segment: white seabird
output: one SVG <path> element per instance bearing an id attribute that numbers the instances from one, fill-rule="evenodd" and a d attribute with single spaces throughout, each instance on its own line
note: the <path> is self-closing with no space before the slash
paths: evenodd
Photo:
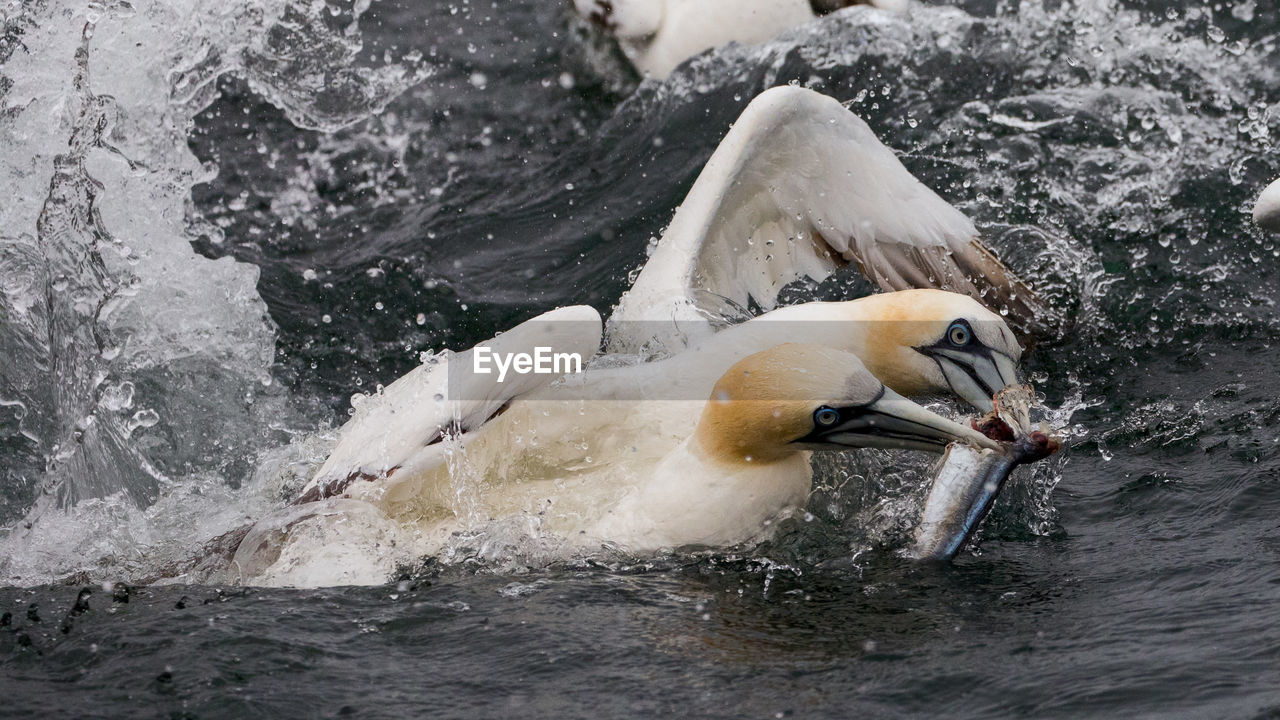
<path id="1" fill-rule="evenodd" d="M 643 76 L 663 79 L 683 61 L 702 52 L 734 42 L 747 45 L 762 43 L 789 29 L 811 21 L 817 17 L 852 5 L 865 4 L 883 9 L 899 11 L 905 9 L 907 0 L 573 0 L 576 12 L 614 35 L 625 56 Z"/>
<path id="2" fill-rule="evenodd" d="M 1275 232 L 1280 232 L 1280 178 L 1264 189 L 1256 201 L 1253 211 L 1253 217 L 1256 224 L 1263 229 Z"/>
<path id="3" fill-rule="evenodd" d="M 557 517 L 597 518 L 603 503 L 598 491 L 628 487 L 634 495 L 672 449 L 700 434 L 698 424 L 716 382 L 745 356 L 797 341 L 852 354 L 891 391 L 907 394 L 952 393 L 987 411 L 993 393 L 1014 382 L 1021 349 L 1002 314 L 1035 328 L 1041 308 L 1037 298 L 986 249 L 970 221 L 909 174 L 864 124 L 832 99 L 790 86 L 767 91 L 751 103 L 703 170 L 648 262 L 610 319 L 610 351 L 669 356 L 658 362 L 588 372 L 578 383 L 551 384 L 545 376 L 523 376 L 507 384 L 441 369 L 470 362 L 470 352 L 438 357 L 392 384 L 344 427 L 334 451 L 293 507 L 255 527 L 237 552 L 237 567 L 251 582 L 317 582 L 315 554 L 301 534 L 340 543 L 391 543 L 431 554 L 452 530 L 500 517 L 543 518 L 548 507 L 558 507 Z M 852 262 L 883 289 L 942 287 L 969 295 L 927 289 L 893 292 L 841 303 L 816 303 L 780 308 L 717 333 L 712 321 L 726 306 L 774 308 L 780 288 L 799 277 L 821 279 Z M 483 344 L 495 350 L 527 348 L 531 339 L 590 358 L 600 344 L 600 316 L 591 308 L 563 308 Z M 652 537 L 616 532 L 638 548 L 664 545 L 679 534 L 670 529 Z M 388 570 L 384 562 L 363 576 L 343 570 L 342 582 L 381 581 Z M 613 468 L 612 482 L 574 483 L 605 466 Z M 579 528 L 596 540 L 615 541 L 599 522 Z M 393 558 L 365 549 L 354 556 Z M 411 528 L 411 543 L 396 529 Z M 973 298 L 1001 309 L 997 315 Z"/>
<path id="4" fill-rule="evenodd" d="M 819 344 L 854 354 L 867 369 L 891 389 L 905 395 L 956 394 L 980 409 L 990 408 L 992 395 L 1015 382 L 1020 349 L 1003 320 L 964 295 L 924 289 L 874 295 L 856 300 L 784 307 L 728 329 L 667 358 L 617 367 L 601 361 L 570 383 L 553 383 L 563 374 L 513 374 L 501 382 L 494 373 L 476 373 L 476 356 L 515 356 L 541 347 L 590 359 L 601 344 L 600 314 L 584 305 L 547 312 L 467 351 L 437 355 L 365 401 L 341 432 L 335 448 L 300 496 L 303 502 L 346 494 L 356 480 L 416 473 L 439 464 L 439 453 L 450 448 L 439 443 L 450 434 L 464 438 L 496 416 L 515 417 L 519 407 L 530 411 L 525 440 L 545 446 L 582 433 L 618 437 L 624 443 L 637 427 L 683 438 L 692 433 L 697 414 L 688 409 L 700 407 L 730 366 L 748 356 L 788 342 Z M 607 409 L 609 419 L 583 420 L 580 412 L 584 404 Z M 569 450 L 574 459 L 608 452 L 597 444 L 585 442 L 586 447 Z M 547 402 L 572 410 L 563 417 L 538 404 Z"/>
<path id="5" fill-rule="evenodd" d="M 586 400 L 581 390 L 597 382 L 612 386 L 620 369 L 587 372 L 580 383 L 544 385 L 512 398 L 497 382 L 487 389 L 455 371 L 475 350 L 444 358 L 425 372 L 401 380 L 345 428 L 338 447 L 297 504 L 257 524 L 242 541 L 232 563 L 242 580 L 257 584 L 316 585 L 383 582 L 396 562 L 440 553 L 454 532 L 502 518 L 521 518 L 576 550 L 612 543 L 636 554 L 691 545 L 725 546 L 750 541 L 765 532 L 768 520 L 783 510 L 802 506 L 812 486 L 809 451 L 872 447 L 941 451 L 952 441 L 993 449 L 999 445 L 975 430 L 925 410 L 888 389 L 853 354 L 826 346 L 788 343 L 753 354 L 728 367 L 703 400 Z M 481 347 L 530 350 L 556 336 L 563 338 L 582 330 L 582 308 L 565 308 L 527 322 Z M 463 402 L 476 419 L 501 405 L 471 430 L 463 430 L 453 402 L 420 397 L 420 391 L 467 384 L 478 400 Z M 628 367 L 632 387 L 654 386 L 673 375 L 667 360 Z M 424 446 L 404 441 L 422 427 L 438 427 Z M 380 456 L 382 466 L 346 465 L 354 456 Z M 459 503 L 459 479 L 480 491 Z"/>

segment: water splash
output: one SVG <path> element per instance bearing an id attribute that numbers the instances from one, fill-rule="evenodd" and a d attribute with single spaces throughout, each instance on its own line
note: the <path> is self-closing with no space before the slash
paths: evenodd
<path id="1" fill-rule="evenodd" d="M 185 144 L 191 118 L 216 97 L 216 78 L 228 73 L 239 74 L 303 126 L 336 129 L 375 112 L 427 70 L 399 64 L 360 68 L 355 61 L 361 46 L 356 22 L 367 2 L 330 14 L 324 2 L 185 4 L 113 1 L 75 4 L 45 0 L 4 7 L 0 127 L 6 149 L 0 189 L 9 200 L 0 207 L 0 344 L 7 350 L 0 364 L 0 447 L 0 523 L 26 518 L 4 529 L 0 571 L 20 582 L 27 567 L 53 574 L 81 563 L 86 546 L 107 555 L 136 553 L 156 536 L 115 533 L 119 526 L 148 527 L 140 509 L 165 498 L 218 495 L 210 487 L 235 487 L 247 479 L 258 449 L 288 441 L 290 426 L 303 422 L 272 378 L 276 330 L 257 291 L 258 269 L 229 259 L 209 260 L 192 251 L 191 240 L 220 234 L 192 210 L 190 190 L 215 170 L 196 161 Z M 57 534 L 79 540 L 47 544 Z"/>
<path id="2" fill-rule="evenodd" d="M 377 378 L 462 326 L 484 334 L 545 298 L 580 301 L 583 290 L 616 298 L 627 273 L 608 269 L 639 259 L 614 250 L 632 223 L 651 236 L 674 208 L 642 175 L 690 180 L 728 123 L 756 92 L 779 81 L 805 84 L 848 101 L 919 177 L 984 225 L 1005 249 L 1034 248 L 1017 264 L 1080 319 L 1054 346 L 1031 356 L 1031 371 L 1058 407 L 1075 407 L 1093 432 L 1067 453 L 1104 453 L 1129 444 L 1142 448 L 1227 443 L 1238 453 L 1256 453 L 1274 404 L 1243 412 L 1214 399 L 1130 399 L 1116 374 L 1143 371 L 1144 352 L 1184 345 L 1187 365 L 1216 341 L 1275 341 L 1276 244 L 1250 228 L 1243 212 L 1259 183 L 1280 174 L 1277 44 L 1273 35 L 1240 32 L 1240 22 L 1268 22 L 1275 10 L 1194 8 L 1154 15 L 1129 2 L 997 2 L 983 14 L 923 5 L 902 17 L 854 8 L 755 48 L 730 48 L 698 58 L 664 84 L 646 82 L 603 123 L 577 103 L 561 125 L 529 109 L 549 96 L 496 92 L 512 73 L 467 64 L 484 53 L 459 48 L 455 71 L 469 90 L 451 111 L 458 127 L 442 140 L 443 121 L 405 106 L 308 146 L 281 191 L 213 188 L 217 224 L 206 222 L 188 206 L 190 185 L 215 173 L 189 156 L 188 121 L 214 98 L 227 74 L 277 106 L 295 126 L 330 131 L 383 107 L 391 92 L 426 72 L 413 61 L 385 69 L 363 67 L 356 21 L 361 7 L 239 2 L 212 7 L 99 5 L 88 47 L 90 85 L 107 125 L 83 154 L 84 173 L 101 187 L 80 195 L 81 239 L 96 238 L 79 281 L 112 310 L 81 330 L 79 366 L 94 397 L 71 393 L 68 417 L 60 417 L 39 363 L 0 357 L 0 437 L 5 503 L 24 509 L 39 489 L 52 445 L 88 413 L 120 438 L 140 496 L 184 497 L 176 488 L 203 468 L 214 483 L 248 475 L 253 449 L 281 442 L 266 407 L 281 405 L 279 382 L 264 387 L 275 337 L 249 266 L 192 255 L 189 240 L 248 248 L 246 256 L 273 259 L 273 212 L 306 229 L 338 222 L 319 284 L 345 274 L 357 278 L 334 291 L 421 321 L 408 330 L 353 303 L 341 349 Z M 79 7 L 35 2 L 5 6 L 0 129 L 24 155 L 6 159 L 3 188 L 21 201 L 0 208 L 3 310 L 38 358 L 49 324 L 38 223 L 54 179 L 52 157 L 71 154 L 74 63 L 87 15 Z M 783 541 L 801 547 L 901 538 L 928 469 L 869 456 L 831 473 L 839 491 L 821 490 L 811 508 L 818 519 Z M 1049 494 L 1063 467 L 1044 462 L 1035 471 L 1001 536 L 1054 532 Z M 525 280 L 494 290 L 506 224 L 528 237 L 559 233 L 561 256 L 537 265 L 540 247 L 519 256 L 531 265 Z M 578 184 L 571 200 L 592 209 L 556 224 L 544 218 L 572 205 L 559 196 L 560 180 Z M 289 351 L 324 346 L 328 336 L 300 321 Z M 413 259 L 398 286 L 364 271 L 392 267 L 389 257 Z M 602 192 L 582 197 L 589 166 L 592 187 L 626 187 L 649 206 Z M 848 278 L 794 295 L 865 291 Z M 389 229 L 386 245 L 351 240 L 370 228 Z M 252 152 L 233 160 L 249 171 L 274 158 Z M 492 187 L 514 186 L 508 205 L 491 201 Z M 610 151 L 584 151 L 572 138 L 592 137 Z M 469 238 L 487 238 L 486 252 L 464 254 Z M 561 68 L 543 68 L 542 87 L 555 87 Z M 586 239 L 573 235 L 582 224 L 611 231 Z M 485 93 L 465 80 L 481 70 L 490 78 Z M 297 312 L 287 300 L 271 305 L 277 319 Z M 424 88 L 411 105 L 430 106 L 436 91 Z M 493 211 L 488 225 L 474 219 L 474 204 Z M 505 149 L 493 139 L 507 130 L 518 140 Z M 350 373 L 329 372 L 348 393 Z M 111 522 L 85 519 L 105 534 Z M 471 120 L 497 128 L 477 134 Z M 1178 424 L 1192 417 L 1192 439 Z M 102 353 L 89 343 L 107 337 Z"/>

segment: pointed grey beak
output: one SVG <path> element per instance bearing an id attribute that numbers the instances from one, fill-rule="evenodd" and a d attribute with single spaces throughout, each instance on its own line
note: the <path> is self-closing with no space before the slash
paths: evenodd
<path id="1" fill-rule="evenodd" d="M 990 412 L 993 406 L 993 397 L 1004 388 L 1021 383 L 1014 362 L 1010 357 L 998 351 L 973 352 L 945 349 L 936 349 L 931 354 L 937 362 L 951 388 L 956 394 L 981 412 Z"/>
<path id="2" fill-rule="evenodd" d="M 999 449 L 1000 445 L 975 430 L 940 416 L 885 388 L 878 399 L 866 405 L 831 408 L 839 413 L 839 419 L 826 428 L 818 427 L 809 435 L 796 442 L 828 448 L 833 445 L 847 447 L 922 450 L 941 454 L 949 444 L 959 442 L 981 448 Z"/>

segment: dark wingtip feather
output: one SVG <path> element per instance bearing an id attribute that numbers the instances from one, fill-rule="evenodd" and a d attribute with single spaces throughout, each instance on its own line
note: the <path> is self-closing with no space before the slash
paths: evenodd
<path id="1" fill-rule="evenodd" d="M 1056 313 L 988 248 L 977 236 L 965 242 L 955 243 L 952 247 L 938 246 L 919 247 L 902 243 L 876 243 L 875 258 L 864 257 L 855 250 L 856 244 L 850 243 L 850 258 L 867 278 L 887 292 L 911 289 L 934 288 L 968 295 L 1005 318 L 1024 346 L 1034 344 L 1037 338 L 1049 336 L 1060 323 Z"/>

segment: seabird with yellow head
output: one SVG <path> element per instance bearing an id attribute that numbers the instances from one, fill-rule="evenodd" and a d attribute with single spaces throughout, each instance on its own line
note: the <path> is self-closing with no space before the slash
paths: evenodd
<path id="1" fill-rule="evenodd" d="M 341 432 L 334 451 L 286 514 L 295 525 L 317 517 L 343 517 L 335 505 L 356 502 L 372 505 L 391 522 L 418 528 L 416 547 L 440 548 L 444 531 L 474 520 L 543 513 L 531 504 L 554 495 L 561 517 L 595 516 L 602 505 L 596 491 L 608 487 L 661 488 L 681 475 L 650 476 L 651 469 L 672 463 L 721 462 L 731 447 L 703 427 L 730 427 L 715 417 L 713 391 L 739 360 L 766 351 L 816 359 L 821 345 L 876 381 L 895 403 L 901 395 L 953 394 L 986 412 L 994 394 L 1014 382 L 1021 349 L 1013 328 L 1026 336 L 1054 321 L 1036 296 L 987 249 L 971 222 L 908 173 L 863 122 L 829 97 L 788 86 L 767 91 L 753 101 L 709 161 L 636 280 L 609 318 L 607 352 L 660 358 L 651 362 L 595 369 L 572 382 L 553 382 L 545 376 L 523 376 L 506 384 L 473 377 L 450 382 L 449 366 L 468 365 L 479 348 L 514 350 L 540 343 L 593 356 L 602 340 L 600 315 L 589 307 L 560 308 L 463 353 L 439 355 L 368 400 Z M 852 301 L 776 307 L 782 287 L 802 277 L 819 281 L 851 263 L 887 293 Z M 769 456 L 775 478 L 781 462 L 796 481 L 770 491 L 795 500 L 808 478 L 804 454 L 753 443 L 753 462 Z M 268 523 L 247 538 L 237 561 L 248 577 L 269 575 L 258 549 L 280 526 Z M 637 547 L 666 545 L 679 534 L 671 527 L 646 541 L 633 522 L 626 538 Z M 723 329 L 724 312 L 754 306 L 765 313 Z M 878 441 L 902 448 L 922 440 L 881 434 Z M 474 494 L 496 484 L 508 489 L 485 499 Z M 424 531 L 423 518 L 454 517 Z M 799 436 L 788 440 L 786 450 L 804 449 Z M 761 465 L 748 465 L 743 478 L 759 474 Z M 849 439 L 870 444 L 871 434 L 863 432 Z M 597 482 L 600 468 L 608 468 L 609 482 Z M 575 468 L 567 474 L 543 472 L 548 468 Z M 469 511 L 455 501 L 467 494 Z"/>
<path id="2" fill-rule="evenodd" d="M 876 294 L 850 301 L 809 303 L 782 307 L 716 333 L 673 356 L 669 362 L 689 368 L 681 373 L 691 381 L 708 382 L 707 375 L 724 369 L 711 358 L 739 358 L 751 352 L 788 341 L 823 344 L 855 353 L 873 375 L 894 391 L 909 397 L 955 395 L 983 413 L 991 408 L 992 397 L 1003 388 L 1019 382 L 1017 370 L 1023 351 L 1012 329 L 1002 317 L 966 295 L 931 289 L 919 289 Z"/>
<path id="3" fill-rule="evenodd" d="M 646 479 L 584 533 L 591 539 L 619 544 L 636 553 L 690 545 L 731 546 L 760 537 L 767 521 L 785 508 L 803 507 L 813 485 L 809 457 L 812 452 L 870 448 L 907 449 L 940 453 L 952 442 L 968 443 L 980 448 L 995 448 L 999 445 L 975 430 L 934 414 L 885 387 L 854 354 L 821 345 L 790 343 L 758 352 L 734 364 L 720 378 L 700 412 L 694 433 L 657 463 Z"/>
<path id="4" fill-rule="evenodd" d="M 245 581 L 268 584 L 314 585 L 385 581 L 389 558 L 436 555 L 466 522 L 453 500 L 458 472 L 469 472 L 482 489 L 467 512 L 482 522 L 517 516 L 538 522 L 540 532 L 565 539 L 568 548 L 583 549 L 610 543 L 637 554 L 690 545 L 727 546 L 758 539 L 767 529 L 767 521 L 785 509 L 803 506 L 812 486 L 809 453 L 856 448 L 897 448 L 941 453 L 949 443 L 960 442 L 986 449 L 999 445 L 977 431 L 926 410 L 884 386 L 852 353 L 821 345 L 786 343 L 753 354 L 727 368 L 702 402 L 638 402 L 639 409 L 618 417 L 626 403 L 554 398 L 554 392 L 509 398 L 502 412 L 470 431 L 457 431 L 452 451 L 440 441 L 378 475 L 352 474 L 343 485 L 313 481 L 304 501 L 258 524 L 243 540 L 232 565 Z M 681 437 L 659 422 L 663 414 L 693 417 L 692 431 Z M 363 438 L 366 415 L 357 417 L 338 446 Z M 530 423 L 568 435 L 535 441 Z M 635 366 L 635 372 L 663 376 L 662 361 Z M 450 452 L 463 452 L 469 471 L 450 461 Z M 353 559 L 368 555 L 371 564 L 353 564 Z M 306 547 L 321 537 L 326 547 Z M 345 565 L 331 562 L 335 554 L 346 559 Z M 613 443 L 622 432 L 627 443 Z"/>

